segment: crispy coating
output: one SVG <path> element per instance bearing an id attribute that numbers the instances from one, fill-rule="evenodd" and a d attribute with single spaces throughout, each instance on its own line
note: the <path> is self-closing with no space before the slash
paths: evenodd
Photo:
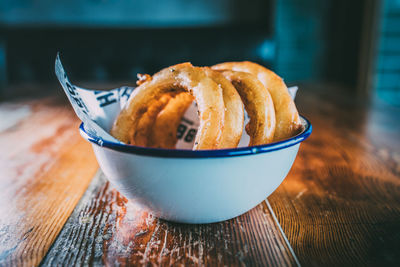
<path id="1" fill-rule="evenodd" d="M 258 64 L 247 61 L 242 62 L 229 62 L 218 64 L 212 67 L 214 69 L 222 70 L 226 69 L 251 73 L 257 77 L 263 85 L 267 88 L 271 95 L 274 104 L 276 116 L 276 126 L 274 140 L 275 141 L 286 139 L 295 135 L 301 130 L 301 123 L 299 115 L 293 100 L 292 99 L 284 82 L 277 74 Z"/>
<path id="2" fill-rule="evenodd" d="M 184 92 L 179 94 L 170 100 L 166 106 L 160 111 L 155 120 L 153 125 L 149 125 L 150 127 L 152 126 L 150 135 L 149 136 L 149 142 L 148 146 L 153 147 L 159 148 L 174 149 L 176 145 L 177 141 L 177 130 L 182 118 L 186 111 L 193 101 L 193 97 L 189 94 Z"/>
<path id="3" fill-rule="evenodd" d="M 199 111 L 200 124 L 198 132 L 195 139 L 195 144 L 193 149 L 216 149 L 220 143 L 225 120 L 224 104 L 222 90 L 212 79 L 208 77 L 201 68 L 195 67 L 188 63 L 182 63 L 164 69 L 157 73 L 149 80 L 147 80 L 136 88 L 130 97 L 126 106 L 122 109 L 111 130 L 111 134 L 116 138 L 123 142 L 130 144 L 137 145 L 140 140 L 137 129 L 140 119 L 148 110 L 154 100 L 159 99 L 165 94 L 174 96 L 182 92 L 189 92 L 194 98 L 197 103 Z"/>
<path id="4" fill-rule="evenodd" d="M 207 76 L 214 80 L 222 89 L 225 108 L 225 122 L 222 135 L 221 142 L 218 148 L 222 149 L 227 148 L 234 148 L 238 145 L 242 135 L 243 131 L 244 118 L 244 114 L 243 103 L 239 94 L 235 88 L 229 80 L 223 75 L 219 72 L 212 69 L 208 67 L 204 67 L 205 72 Z"/>
<path id="5" fill-rule="evenodd" d="M 250 119 L 249 123 L 246 126 L 246 132 L 249 134 L 250 138 L 249 146 L 253 146 L 265 144 L 272 142 L 274 136 L 276 120 L 275 119 L 275 112 L 273 102 L 270 94 L 263 84 L 254 76 L 248 73 L 228 70 L 221 71 L 221 73 L 233 84 L 240 96 L 243 102 Z"/>
<path id="6" fill-rule="evenodd" d="M 203 69 L 207 76 L 211 78 L 215 82 L 222 88 L 224 105 L 225 107 L 225 121 L 222 133 L 221 141 L 218 146 L 219 149 L 237 147 L 243 132 L 244 114 L 243 103 L 238 93 L 233 85 L 219 72 L 205 66 Z M 180 123 L 185 112 L 193 100 L 187 97 L 187 94 L 181 94 L 173 99 L 171 99 L 164 109 L 159 113 L 153 126 L 152 133 L 150 137 L 151 140 L 149 146 L 163 148 L 174 148 L 177 141 L 176 135 L 179 124 Z"/>
<path id="7" fill-rule="evenodd" d="M 138 79 L 136 83 L 137 85 L 138 86 L 142 84 L 147 81 L 150 81 L 151 80 L 151 76 L 148 74 L 142 74 L 138 73 L 137 76 Z"/>
<path id="8" fill-rule="evenodd" d="M 142 146 L 151 146 L 149 142 L 148 138 L 151 134 L 153 125 L 155 124 L 156 119 L 158 115 L 164 108 L 169 102 L 173 97 L 169 94 L 163 94 L 159 99 L 155 99 L 151 101 L 147 110 L 138 120 L 135 132 L 135 145 Z"/>

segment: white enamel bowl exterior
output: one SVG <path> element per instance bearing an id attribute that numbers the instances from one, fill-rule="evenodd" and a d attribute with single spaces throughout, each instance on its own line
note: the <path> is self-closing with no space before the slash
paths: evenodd
<path id="1" fill-rule="evenodd" d="M 210 223 L 226 220 L 242 214 L 253 208 L 271 194 L 281 183 L 289 171 L 296 157 L 301 142 L 311 134 L 311 126 L 307 120 L 303 119 L 305 130 L 296 137 L 277 143 L 251 148 L 244 151 L 239 149 L 221 150 L 216 155 L 211 151 L 205 151 L 195 154 L 200 151 L 175 150 L 170 158 L 168 150 L 150 149 L 143 149 L 136 151 L 137 147 L 122 145 L 115 146 L 102 143 L 88 135 L 81 125 L 81 133 L 84 138 L 92 142 L 93 149 L 102 170 L 112 184 L 128 199 L 132 199 L 149 208 L 155 216 L 172 221 L 186 223 Z M 124 147 L 132 147 L 126 151 Z"/>

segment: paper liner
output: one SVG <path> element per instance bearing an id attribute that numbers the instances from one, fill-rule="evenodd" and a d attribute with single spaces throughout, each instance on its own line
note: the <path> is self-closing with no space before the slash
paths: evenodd
<path id="1" fill-rule="evenodd" d="M 94 136 L 98 137 L 99 139 L 113 142 L 122 143 L 110 135 L 109 132 L 115 119 L 124 105 L 125 105 L 135 87 L 125 86 L 109 90 L 98 90 L 82 88 L 72 84 L 69 80 L 61 62 L 59 55 L 56 56 L 55 69 L 56 75 L 68 98 L 77 116 L 84 122 L 85 130 Z M 199 124 L 199 119 L 197 113 L 197 107 L 195 101 L 186 112 L 179 126 L 179 133 L 176 148 L 181 149 L 192 149 L 195 137 Z M 249 141 L 249 137 L 244 130 L 238 147 L 244 147 L 248 145 Z M 298 87 L 290 87 L 289 92 L 294 100 Z M 245 112 L 245 125 L 249 119 Z"/>

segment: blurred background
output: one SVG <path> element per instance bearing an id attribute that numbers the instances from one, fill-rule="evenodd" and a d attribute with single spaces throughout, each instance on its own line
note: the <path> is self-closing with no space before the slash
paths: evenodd
<path id="1" fill-rule="evenodd" d="M 54 62 L 57 51 L 61 52 L 62 60 L 73 83 L 80 85 L 91 83 L 112 87 L 135 84 L 137 72 L 153 73 L 163 67 L 180 62 L 189 61 L 196 65 L 209 65 L 230 60 L 251 60 L 270 67 L 283 77 L 288 84 L 313 83 L 322 87 L 328 84 L 338 85 L 363 97 L 375 96 L 400 106 L 400 0 L 231 0 L 170 0 L 166 1 L 142 0 L 0 0 L 0 99 L 8 99 L 34 92 L 60 90 L 54 74 Z"/>

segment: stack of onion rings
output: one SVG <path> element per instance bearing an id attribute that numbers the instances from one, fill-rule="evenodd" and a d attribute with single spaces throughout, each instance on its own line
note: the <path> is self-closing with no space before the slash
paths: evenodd
<path id="1" fill-rule="evenodd" d="M 296 108 L 281 78 L 271 71 L 255 63 L 249 62 L 227 62 L 210 67 L 195 67 L 189 63 L 183 63 L 166 68 L 153 75 L 138 75 L 138 86 L 133 92 L 128 101 L 126 106 L 122 109 L 111 130 L 111 134 L 121 141 L 132 145 L 171 149 L 175 148 L 177 141 L 177 129 L 186 111 L 194 100 L 197 104 L 200 123 L 193 147 L 194 150 L 232 148 L 237 147 L 243 133 L 244 112 L 243 105 L 251 119 L 245 128 L 250 137 L 249 146 L 260 145 L 290 137 L 298 133 L 301 128 L 300 119 Z"/>
<path id="2" fill-rule="evenodd" d="M 285 84 L 282 79 L 277 74 L 258 64 L 247 61 L 242 62 L 228 62 L 215 65 L 211 68 L 218 70 L 229 70 L 246 72 L 251 74 L 258 78 L 261 83 L 265 86 L 271 95 L 275 109 L 276 121 L 276 127 L 274 137 L 274 141 L 286 139 L 293 136 L 299 132 L 302 126 L 299 115 L 294 102 L 291 97 Z"/>

